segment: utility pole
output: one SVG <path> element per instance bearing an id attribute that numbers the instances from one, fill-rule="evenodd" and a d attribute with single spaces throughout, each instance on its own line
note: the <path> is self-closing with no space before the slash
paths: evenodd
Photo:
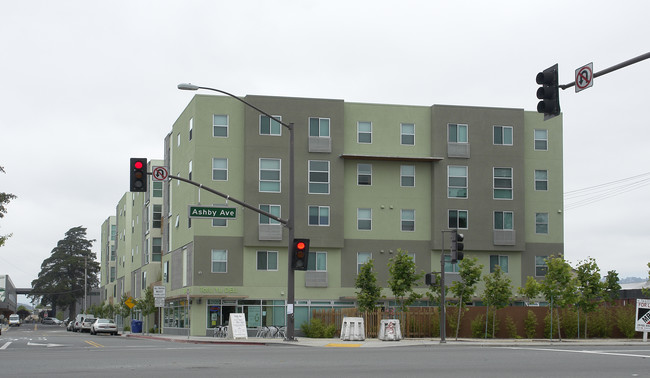
<path id="1" fill-rule="evenodd" d="M 87 256 L 85 256 L 84 259 L 84 298 L 83 313 L 85 314 L 87 310 Z"/>

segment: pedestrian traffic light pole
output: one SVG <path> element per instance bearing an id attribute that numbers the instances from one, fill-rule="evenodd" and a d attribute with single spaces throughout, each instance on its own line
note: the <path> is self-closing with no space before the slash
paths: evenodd
<path id="1" fill-rule="evenodd" d="M 231 97 L 241 102 L 245 105 L 272 119 L 288 129 L 290 139 L 289 144 L 289 187 L 288 191 L 289 203 L 289 212 L 288 219 L 282 223 L 288 230 L 288 248 L 287 252 L 288 268 L 287 291 L 286 332 L 285 341 L 295 341 L 294 336 L 295 327 L 294 322 L 295 286 L 294 271 L 292 263 L 292 248 L 295 235 L 294 222 L 294 205 L 295 201 L 294 194 L 295 178 L 294 171 L 294 123 L 288 124 L 251 104 L 239 97 L 225 91 L 213 88 L 183 83 L 178 85 L 178 89 L 195 91 L 200 89 L 214 91 Z M 262 213 L 262 211 L 242 202 L 236 202 L 242 205 L 257 212 Z M 279 220 L 275 216 L 270 216 L 273 220 Z M 271 214 L 264 214 L 268 216 Z"/>

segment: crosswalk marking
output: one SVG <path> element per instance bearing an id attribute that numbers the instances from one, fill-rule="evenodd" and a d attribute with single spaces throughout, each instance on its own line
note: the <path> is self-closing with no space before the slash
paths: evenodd
<path id="1" fill-rule="evenodd" d="M 0 347 L 0 350 L 3 350 L 7 348 L 12 342 L 6 342 L 5 344 Z"/>

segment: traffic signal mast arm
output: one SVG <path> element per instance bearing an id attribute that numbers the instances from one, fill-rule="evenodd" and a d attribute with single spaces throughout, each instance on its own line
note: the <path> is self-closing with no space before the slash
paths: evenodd
<path id="1" fill-rule="evenodd" d="M 593 78 L 595 78 L 617 70 L 623 68 L 632 64 L 637 63 L 646 59 L 650 58 L 650 52 L 648 52 L 639 56 L 618 64 L 608 68 L 600 71 L 593 74 Z M 564 85 L 559 85 L 559 89 L 560 88 L 564 90 L 569 88 L 575 86 L 575 81 Z"/>

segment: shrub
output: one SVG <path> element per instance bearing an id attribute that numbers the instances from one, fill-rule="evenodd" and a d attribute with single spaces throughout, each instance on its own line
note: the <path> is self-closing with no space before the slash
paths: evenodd
<path id="1" fill-rule="evenodd" d="M 431 337 L 436 338 L 440 337 L 440 316 L 438 312 L 436 312 L 431 318 Z"/>
<path id="2" fill-rule="evenodd" d="M 333 324 L 326 327 L 320 319 L 315 318 L 311 320 L 311 323 L 307 322 L 302 323 L 301 327 L 301 331 L 305 334 L 306 337 L 315 338 L 333 338 L 336 331 L 336 326 Z"/>
<path id="3" fill-rule="evenodd" d="M 636 310 L 635 306 L 624 306 L 626 307 L 621 307 L 616 310 L 617 326 L 619 330 L 623 335 L 628 338 L 634 338 L 636 333 L 635 328 L 636 314 Z"/>
<path id="4" fill-rule="evenodd" d="M 525 336 L 530 339 L 535 338 L 536 334 L 536 330 L 538 322 L 537 323 L 537 318 L 535 314 L 532 310 L 528 310 L 526 319 L 524 321 Z"/>
<path id="5" fill-rule="evenodd" d="M 471 327 L 472 337 L 477 338 L 484 338 L 485 336 L 485 316 L 483 314 L 476 316 L 471 322 Z"/>
<path id="6" fill-rule="evenodd" d="M 518 339 L 522 337 L 518 335 L 517 327 L 512 317 L 508 316 L 507 316 L 505 320 L 505 322 L 506 328 L 508 332 L 508 336 L 511 338 Z"/>
<path id="7" fill-rule="evenodd" d="M 130 326 L 126 325 L 125 325 L 123 329 L 125 332 L 129 332 L 131 330 Z"/>
<path id="8" fill-rule="evenodd" d="M 587 324 L 587 331 L 588 337 L 603 338 L 608 338 L 612 336 L 613 328 L 613 324 L 610 320 L 610 309 L 605 307 L 599 307 L 596 311 L 591 313 L 589 316 Z M 634 321 L 631 322 L 634 324 Z"/>
<path id="9" fill-rule="evenodd" d="M 562 334 L 564 338 L 574 338 L 578 337 L 579 328 L 584 329 L 584 323 L 585 319 L 583 311 L 579 313 L 572 308 L 563 311 L 561 317 L 561 322 Z M 554 327 L 556 328 L 555 319 L 554 317 Z"/>

